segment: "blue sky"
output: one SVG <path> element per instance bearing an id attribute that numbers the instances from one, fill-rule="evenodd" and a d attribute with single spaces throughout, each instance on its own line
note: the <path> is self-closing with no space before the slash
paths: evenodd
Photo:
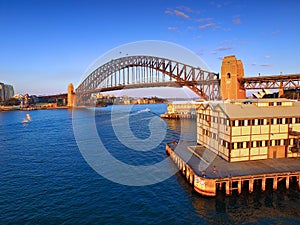
<path id="1" fill-rule="evenodd" d="M 139 0 L 115 1 L 72 0 L 68 1 L 44 0 L 0 0 L 0 81 L 14 85 L 16 93 L 45 94 L 65 93 L 69 82 L 77 86 L 81 80 L 84 73 L 95 59 L 114 48 L 132 42 L 146 40 L 160 40 L 174 43 L 185 47 L 193 51 L 203 59 L 212 71 L 220 73 L 221 61 L 223 56 L 235 54 L 238 59 L 243 61 L 246 76 L 266 75 L 300 73 L 300 47 L 299 43 L 300 27 L 300 1 L 295 0 L 277 1 L 267 0 L 263 1 L 209 0 L 161 0 L 143 1 Z"/>

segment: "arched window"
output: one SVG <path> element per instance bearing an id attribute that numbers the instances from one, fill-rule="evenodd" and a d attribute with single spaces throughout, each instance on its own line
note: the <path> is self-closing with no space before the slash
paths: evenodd
<path id="1" fill-rule="evenodd" d="M 231 78 L 231 74 L 229 73 L 227 73 L 227 78 Z"/>

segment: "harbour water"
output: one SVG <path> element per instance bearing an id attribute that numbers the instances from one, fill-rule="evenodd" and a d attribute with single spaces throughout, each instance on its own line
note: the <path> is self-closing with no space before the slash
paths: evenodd
<path id="1" fill-rule="evenodd" d="M 147 186 L 126 186 L 107 180 L 92 169 L 83 158 L 75 140 L 72 127 L 72 110 L 42 110 L 26 112 L 18 111 L 0 113 L 0 224 L 246 224 L 300 224 L 300 193 L 295 186 L 286 191 L 284 185 L 278 185 L 278 189 L 275 193 L 269 188 L 263 193 L 257 190 L 250 195 L 244 192 L 239 196 L 235 195 L 227 197 L 220 194 L 215 198 L 205 198 L 194 192 L 183 176 L 179 172 L 162 182 Z M 127 147 L 118 140 L 111 124 L 111 107 L 97 108 L 95 119 L 99 136 L 112 155 L 122 162 L 133 165 L 148 165 L 162 161 L 167 157 L 165 153 L 165 143 L 180 139 L 180 133 L 183 140 L 195 140 L 196 124 L 191 120 L 165 120 L 167 132 L 162 142 L 153 150 L 144 152 L 135 151 Z M 141 139 L 146 138 L 150 135 L 149 124 L 152 118 L 166 112 L 166 105 L 137 105 L 132 108 L 130 118 L 130 127 L 135 136 Z M 125 116 L 121 113 L 127 106 L 117 106 L 121 116 Z M 90 109 L 80 111 L 82 116 L 90 113 Z M 28 112 L 32 121 L 23 122 Z M 175 167 L 171 161 L 169 167 Z"/>

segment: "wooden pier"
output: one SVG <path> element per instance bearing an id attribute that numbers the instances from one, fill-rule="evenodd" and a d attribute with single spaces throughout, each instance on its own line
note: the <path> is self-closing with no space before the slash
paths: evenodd
<path id="1" fill-rule="evenodd" d="M 225 190 L 226 195 L 230 195 L 236 190 L 240 195 L 245 188 L 250 193 L 254 192 L 254 188 L 260 187 L 262 191 L 266 191 L 266 184 L 272 182 L 272 186 L 273 190 L 277 190 L 278 182 L 285 182 L 286 189 L 290 189 L 290 182 L 296 182 L 300 190 L 300 159 L 294 158 L 269 159 L 241 162 L 228 162 L 201 146 L 189 146 L 190 143 L 186 142 L 171 142 L 166 145 L 166 152 L 175 163 L 182 174 L 186 177 L 187 181 L 191 184 L 195 191 L 205 196 L 216 196 L 218 190 Z"/>
<path id="2" fill-rule="evenodd" d="M 164 113 L 166 114 L 162 114 L 161 117 L 161 118 L 168 119 L 196 119 L 196 118 L 195 114 L 186 114 L 170 113 Z"/>

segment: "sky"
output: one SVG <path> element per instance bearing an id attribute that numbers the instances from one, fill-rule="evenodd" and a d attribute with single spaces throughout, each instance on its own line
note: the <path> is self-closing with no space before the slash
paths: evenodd
<path id="1" fill-rule="evenodd" d="M 221 0 L 153 0 L 149 1 L 133 0 L 120 1 L 74 0 L 0 0 L 0 81 L 14 86 L 16 93 L 22 94 L 26 93 L 40 95 L 66 93 L 68 84 L 72 82 L 76 88 L 83 79 L 86 71 L 93 62 L 102 55 L 114 48 L 129 43 L 146 40 L 156 40 L 170 42 L 185 47 L 199 56 L 208 66 L 212 72 L 220 73 L 222 58 L 227 55 L 234 55 L 244 63 L 245 76 L 270 75 L 300 73 L 300 47 L 299 43 L 300 25 L 300 1 L 296 0 L 277 1 L 267 0 Z"/>

